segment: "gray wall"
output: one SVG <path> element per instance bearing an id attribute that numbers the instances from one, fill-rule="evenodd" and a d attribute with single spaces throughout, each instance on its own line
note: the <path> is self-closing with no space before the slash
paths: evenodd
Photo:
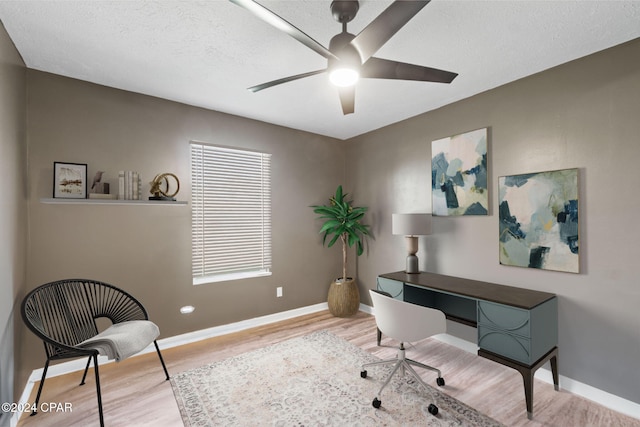
<path id="1" fill-rule="evenodd" d="M 23 383 L 16 380 L 14 389 L 14 367 L 17 363 L 18 356 L 14 342 L 19 342 L 19 337 L 14 334 L 14 325 L 19 323 L 19 303 L 25 284 L 26 226 L 26 123 L 25 119 L 26 107 L 26 67 L 0 22 L 0 169 L 2 173 L 2 197 L 0 197 L 0 402 L 16 402 L 15 390 L 21 390 Z M 9 425 L 9 413 L 0 412 L 0 426 Z"/>
<path id="2" fill-rule="evenodd" d="M 635 226 L 640 209 L 638 163 L 640 159 L 640 39 L 507 85 L 349 141 L 346 158 L 351 159 L 347 185 L 357 196 L 359 202 L 370 207 L 377 236 L 367 255 L 359 260 L 357 273 L 363 287 L 374 287 L 376 274 L 404 269 L 405 250 L 402 236 L 391 236 L 391 214 L 395 212 L 431 212 L 431 140 L 489 126 L 490 215 L 485 217 L 434 217 L 433 234 L 420 239 L 419 259 L 422 270 L 556 293 L 559 297 L 559 373 L 640 404 L 640 310 L 640 290 L 636 257 L 639 234 Z M 577 274 L 544 271 L 498 265 L 497 180 L 498 176 L 579 167 L 580 239 L 581 273 Z"/>
<path id="3" fill-rule="evenodd" d="M 343 142 L 289 129 L 35 71 L 28 70 L 29 158 L 30 196 L 28 201 L 31 228 L 28 252 L 28 288 L 61 278 L 84 277 L 105 281 L 126 289 L 144 304 L 165 337 L 325 302 L 330 281 L 339 274 L 340 250 L 323 248 L 319 228 L 310 205 L 325 202 L 344 177 Z M 191 278 L 191 206 L 126 206 L 42 204 L 40 198 L 52 196 L 53 161 L 87 163 L 90 177 L 98 170 L 107 171 L 104 177 L 114 189 L 118 170 L 137 170 L 147 183 L 158 173 L 173 172 L 182 180 L 178 200 L 190 200 L 189 140 L 198 140 L 232 146 L 263 150 L 272 154 L 273 276 L 193 286 Z M 41 345 L 29 334 L 23 358 L 24 375 L 44 363 Z M 187 304 L 196 306 L 195 313 L 180 315 L 179 308 Z M 284 287 L 284 297 L 276 298 L 277 286 Z M 143 193 L 148 197 L 149 184 L 144 184 Z"/>

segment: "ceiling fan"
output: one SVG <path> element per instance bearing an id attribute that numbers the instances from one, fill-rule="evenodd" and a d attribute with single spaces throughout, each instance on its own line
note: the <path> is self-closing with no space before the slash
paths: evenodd
<path id="1" fill-rule="evenodd" d="M 283 31 L 328 60 L 327 68 L 287 77 L 265 83 L 248 88 L 252 93 L 284 83 L 327 72 L 331 81 L 338 87 L 343 114 L 347 115 L 354 112 L 355 94 L 355 84 L 359 77 L 366 78 L 393 79 L 447 83 L 451 83 L 458 74 L 438 69 L 378 58 L 373 56 L 390 38 L 424 7 L 428 4 L 430 0 L 395 1 L 356 36 L 347 32 L 347 25 L 356 15 L 359 9 L 359 2 L 354 0 L 332 1 L 330 8 L 333 16 L 342 26 L 342 31 L 331 39 L 328 49 L 287 21 L 253 0 L 229 0 L 244 8 L 262 20 Z"/>

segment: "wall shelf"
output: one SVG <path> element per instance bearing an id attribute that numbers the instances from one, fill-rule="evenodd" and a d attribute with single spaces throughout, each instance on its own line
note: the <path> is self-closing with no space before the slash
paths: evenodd
<path id="1" fill-rule="evenodd" d="M 88 205 L 92 204 L 113 205 L 143 205 L 184 206 L 189 203 L 186 201 L 163 201 L 141 200 L 129 200 L 107 199 L 75 199 L 53 198 L 41 198 L 39 202 L 47 204 L 79 204 Z"/>

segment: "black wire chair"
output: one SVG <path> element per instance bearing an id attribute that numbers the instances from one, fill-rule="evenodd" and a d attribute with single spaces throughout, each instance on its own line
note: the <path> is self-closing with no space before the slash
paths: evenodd
<path id="1" fill-rule="evenodd" d="M 100 421 L 100 425 L 104 427 L 104 422 L 98 365 L 98 349 L 78 347 L 78 344 L 99 334 L 96 318 L 108 318 L 113 324 L 135 320 L 148 320 L 147 312 L 141 304 L 130 294 L 109 284 L 93 280 L 81 279 L 68 279 L 47 283 L 36 288 L 24 297 L 21 308 L 22 317 L 27 327 L 43 341 L 47 358 L 31 415 L 35 416 L 50 361 L 70 358 L 89 357 L 80 385 L 84 384 L 90 364 L 93 358 Z M 168 372 L 156 340 L 153 341 L 167 380 L 170 380 Z"/>

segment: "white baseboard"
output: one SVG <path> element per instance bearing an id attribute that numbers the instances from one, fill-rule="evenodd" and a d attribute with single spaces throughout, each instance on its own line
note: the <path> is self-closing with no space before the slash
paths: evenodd
<path id="1" fill-rule="evenodd" d="M 442 342 L 456 347 L 465 351 L 469 353 L 477 354 L 478 347 L 476 344 L 449 334 L 445 333 L 445 334 L 436 335 L 432 337 Z"/>
<path id="2" fill-rule="evenodd" d="M 233 323 L 200 330 L 158 340 L 161 350 L 187 344 L 210 338 L 261 326 L 327 309 L 327 302 Z M 622 398 L 588 385 L 560 375 L 559 379 L 561 388 L 575 394 L 596 402 L 611 409 L 629 416 L 640 419 L 640 404 Z M 48 370 L 47 377 L 49 378 L 85 369 L 86 359 L 77 359 L 50 366 Z M 443 334 L 433 337 L 439 340 L 473 354 L 477 353 L 477 345 L 449 334 Z M 20 398 L 19 404 L 26 404 L 35 383 L 41 379 L 43 368 L 39 368 L 32 372 Z M 535 373 L 536 378 L 551 384 L 553 383 L 551 371 L 545 368 L 541 368 Z M 373 314 L 373 308 L 367 305 L 360 304 L 360 310 L 369 314 Z M 10 427 L 16 427 L 20 413 L 15 413 L 10 422 Z M 143 354 L 155 351 L 155 347 L 151 345 L 138 354 Z M 99 360 L 100 365 L 113 362 L 100 355 Z"/>

